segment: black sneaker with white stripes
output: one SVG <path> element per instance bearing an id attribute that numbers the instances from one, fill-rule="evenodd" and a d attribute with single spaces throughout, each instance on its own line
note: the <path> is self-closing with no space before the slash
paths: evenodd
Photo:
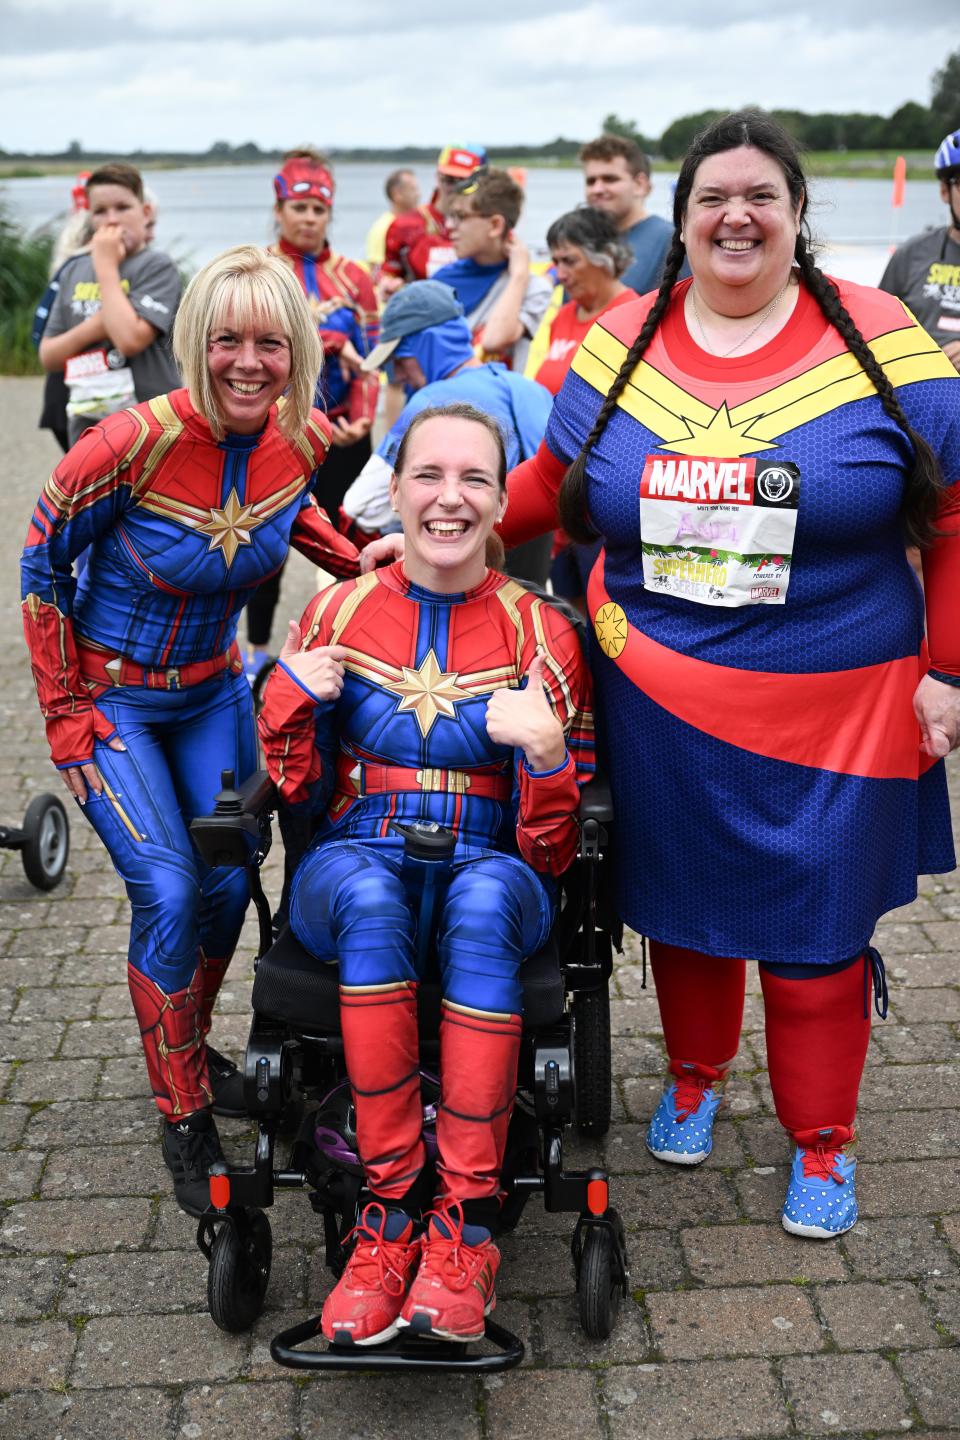
<path id="1" fill-rule="evenodd" d="M 180 1208 L 190 1215 L 198 1217 L 210 1207 L 209 1176 L 211 1167 L 224 1159 L 216 1126 L 210 1110 L 201 1110 L 175 1121 L 165 1121 L 162 1148 L 164 1160 L 173 1178 L 175 1197 Z"/>

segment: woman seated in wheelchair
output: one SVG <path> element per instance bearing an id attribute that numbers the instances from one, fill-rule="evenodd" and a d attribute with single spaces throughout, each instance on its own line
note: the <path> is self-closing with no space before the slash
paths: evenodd
<path id="1" fill-rule="evenodd" d="M 356 1112 L 357 1141 L 370 1198 L 361 1211 L 347 1268 L 323 1308 L 322 1333 L 333 1342 L 372 1346 L 403 1329 L 437 1338 L 465 1340 L 482 1337 L 501 1255 L 491 1239 L 500 1203 L 500 1175 L 515 1092 L 522 1023 L 521 962 L 547 941 L 556 908 L 556 880 L 576 855 L 578 790 L 594 769 L 589 679 L 576 632 L 556 608 L 486 565 L 487 540 L 506 505 L 504 443 L 495 421 L 468 405 L 452 405 L 416 416 L 401 445 L 390 491 L 406 537 L 402 562 L 318 593 L 290 634 L 268 685 L 260 725 L 268 767 L 286 804 L 322 811 L 324 819 L 292 882 L 290 923 L 301 944 L 321 961 L 338 962 L 344 1055 Z M 436 969 L 442 995 L 436 1168 L 427 1164 L 423 1137 L 416 990 Z M 455 834 L 453 857 L 440 868 L 405 860 L 403 826 L 431 824 Z M 430 920 L 431 872 L 443 871 Z"/>

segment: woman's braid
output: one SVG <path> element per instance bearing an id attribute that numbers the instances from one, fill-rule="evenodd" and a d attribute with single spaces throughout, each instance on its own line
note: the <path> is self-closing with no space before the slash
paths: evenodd
<path id="1" fill-rule="evenodd" d="M 802 234 L 796 245 L 796 259 L 805 284 L 826 318 L 836 329 L 875 387 L 885 412 L 910 441 L 915 456 L 907 474 L 901 511 L 907 538 L 911 544 L 928 545 L 938 534 L 934 523 L 943 483 L 937 459 L 926 440 L 914 430 L 907 419 L 889 379 L 841 300 L 837 289 L 817 266 Z"/>
<path id="2" fill-rule="evenodd" d="M 685 248 L 676 231 L 666 258 L 663 275 L 657 297 L 606 396 L 578 455 L 566 472 L 559 495 L 559 510 L 562 527 L 573 540 L 587 543 L 597 537 L 589 520 L 586 505 L 586 466 L 590 452 L 600 437 L 633 371 L 644 355 L 657 329 L 670 300 L 673 288 L 685 257 Z"/>

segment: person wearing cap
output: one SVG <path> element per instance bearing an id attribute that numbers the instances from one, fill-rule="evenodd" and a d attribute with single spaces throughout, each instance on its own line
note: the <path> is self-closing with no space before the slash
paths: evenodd
<path id="1" fill-rule="evenodd" d="M 397 217 L 388 229 L 385 242 L 385 255 L 381 275 L 381 290 L 387 294 L 405 282 L 432 277 L 439 268 L 453 262 L 457 257 L 448 231 L 447 216 L 458 184 L 487 166 L 487 151 L 482 145 L 445 146 L 438 158 L 435 189 L 429 202 Z"/>
<path id="2" fill-rule="evenodd" d="M 374 371 L 390 361 L 395 379 L 414 392 L 377 449 L 344 498 L 342 510 L 363 532 L 395 528 L 390 499 L 390 482 L 400 444 L 412 420 L 423 409 L 464 401 L 494 417 L 503 429 L 509 465 L 535 453 L 544 435 L 552 401 L 545 388 L 495 362 L 482 363 L 475 354 L 471 332 L 453 289 L 438 281 L 415 281 L 393 296 L 383 311 L 380 342 L 364 363 L 365 370 Z M 550 537 L 539 537 L 528 546 L 519 547 L 510 555 L 509 575 L 543 585 L 549 567 Z"/>
<path id="3" fill-rule="evenodd" d="M 336 187 L 329 165 L 319 151 L 306 146 L 288 152 L 273 183 L 278 240 L 269 250 L 292 269 L 316 322 L 326 360 L 316 390 L 315 406 L 325 412 L 332 425 L 331 449 L 318 481 L 318 500 L 335 521 L 344 494 L 371 455 L 370 433 L 378 400 L 379 380 L 361 370 L 361 362 L 377 343 L 379 328 L 377 303 L 370 276 L 361 265 L 332 252 L 327 238 Z M 279 593 L 283 566 L 257 589 L 247 608 L 248 649 L 245 664 L 249 675 L 254 677 L 269 659 L 268 646 Z"/>
<path id="4" fill-rule="evenodd" d="M 902 300 L 923 327 L 942 349 L 955 368 L 960 372 L 960 129 L 945 137 L 936 154 L 934 164 L 942 199 L 949 209 L 949 223 L 913 237 L 897 249 L 889 261 L 878 287 Z"/>

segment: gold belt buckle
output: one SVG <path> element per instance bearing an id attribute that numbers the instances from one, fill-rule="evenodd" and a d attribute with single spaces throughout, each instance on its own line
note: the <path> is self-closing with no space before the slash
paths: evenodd
<path id="1" fill-rule="evenodd" d="M 453 794 L 464 794 L 470 788 L 471 782 L 470 776 L 464 772 L 449 771 L 433 768 L 416 771 L 416 778 L 418 783 L 425 792 L 438 792 L 442 790 Z M 442 778 L 445 773 L 447 778 L 444 785 Z"/>
<path id="2" fill-rule="evenodd" d="M 180 688 L 180 670 L 175 667 L 165 670 L 165 686 L 168 690 L 176 690 Z"/>

